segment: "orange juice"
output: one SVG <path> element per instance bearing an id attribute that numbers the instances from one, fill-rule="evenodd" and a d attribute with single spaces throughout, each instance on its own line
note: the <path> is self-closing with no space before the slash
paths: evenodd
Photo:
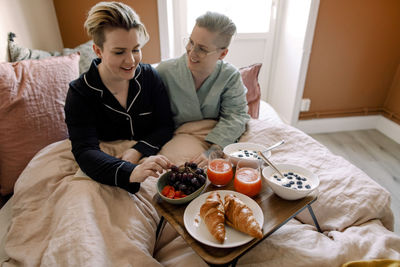
<path id="1" fill-rule="evenodd" d="M 231 180 L 233 176 L 232 166 L 230 162 L 223 159 L 217 158 L 219 159 L 215 159 L 210 162 L 207 171 L 207 176 L 211 183 L 217 186 L 223 186 L 228 184 Z"/>
<path id="2" fill-rule="evenodd" d="M 250 197 L 257 195 L 260 192 L 261 188 L 261 177 L 260 177 L 258 169 L 251 168 L 247 167 L 242 167 L 244 168 L 237 169 L 236 171 L 234 183 L 234 187 L 237 192 L 244 194 Z"/>

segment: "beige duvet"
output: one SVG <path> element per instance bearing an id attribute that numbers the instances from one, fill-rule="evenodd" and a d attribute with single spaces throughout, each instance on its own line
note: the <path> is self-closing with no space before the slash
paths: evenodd
<path id="1" fill-rule="evenodd" d="M 11 200 L 12 220 L 6 235 L 5 248 L 6 257 L 3 266 L 168 266 L 207 266 L 169 226 L 164 229 L 160 239 L 156 240 L 155 234 L 159 218 L 152 204 L 155 188 L 156 178 L 150 178 L 143 183 L 139 193 L 132 195 L 119 188 L 102 185 L 78 173 L 78 166 L 74 160 L 69 140 L 65 140 L 50 145 L 39 152 L 26 168 L 15 185 L 15 193 Z M 393 215 L 390 209 L 390 194 L 359 169 L 342 158 L 332 154 L 323 146 L 304 133 L 275 119 L 266 117 L 262 120 L 252 120 L 241 140 L 270 145 L 282 139 L 286 140 L 286 144 L 274 150 L 271 158 L 274 162 L 299 164 L 316 173 L 321 180 L 318 199 L 312 206 L 323 232 L 317 232 L 308 211 L 304 211 L 261 243 L 238 261 L 239 266 L 338 266 L 352 260 L 383 258 L 400 259 L 400 237 L 392 232 L 393 224 Z M 174 138 L 160 151 L 178 165 L 208 147 L 202 140 L 216 122 L 210 121 L 185 124 L 178 129 Z M 102 144 L 102 150 L 114 155 L 131 146 L 131 141 Z"/>

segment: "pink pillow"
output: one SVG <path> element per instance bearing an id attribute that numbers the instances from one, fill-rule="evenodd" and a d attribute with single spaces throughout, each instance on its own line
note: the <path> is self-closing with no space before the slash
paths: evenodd
<path id="1" fill-rule="evenodd" d="M 6 195 L 12 193 L 15 182 L 28 163 L 37 152 L 48 144 L 67 138 L 67 128 L 65 123 L 64 104 L 70 81 L 79 77 L 79 54 L 75 53 L 67 56 L 54 57 L 38 60 L 25 60 L 13 63 L 0 63 L 0 195 Z"/>
<path id="2" fill-rule="evenodd" d="M 239 69 L 244 84 L 248 90 L 247 95 L 246 94 L 249 109 L 248 112 L 252 118 L 259 118 L 259 111 L 261 94 L 260 87 L 258 80 L 259 71 L 262 65 L 261 63 L 257 63 L 252 65 L 245 67 Z"/>

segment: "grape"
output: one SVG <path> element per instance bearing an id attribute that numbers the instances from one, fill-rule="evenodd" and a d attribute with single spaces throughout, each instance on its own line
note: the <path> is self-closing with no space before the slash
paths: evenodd
<path id="1" fill-rule="evenodd" d="M 200 183 L 200 185 L 203 185 L 205 183 L 206 179 L 201 173 L 199 176 L 198 174 L 198 180 Z"/>
<path id="2" fill-rule="evenodd" d="M 198 179 L 194 178 L 191 180 L 192 185 L 196 187 L 197 188 L 201 187 L 200 186 L 200 183 Z"/>
<path id="3" fill-rule="evenodd" d="M 167 180 L 168 184 L 173 186 L 177 190 L 182 191 L 184 194 L 189 195 L 199 189 L 206 181 L 204 169 L 199 168 L 197 164 L 193 162 L 186 162 L 180 166 L 175 165 L 171 166 L 171 173 Z"/>
<path id="4" fill-rule="evenodd" d="M 179 190 L 182 191 L 186 191 L 187 190 L 187 186 L 184 184 L 180 184 L 179 186 Z"/>
<path id="5" fill-rule="evenodd" d="M 177 166 L 173 165 L 172 167 L 171 165 L 171 171 L 174 172 L 178 172 L 178 170 L 179 170 Z"/>
<path id="6" fill-rule="evenodd" d="M 196 170 L 197 168 L 197 164 L 193 162 L 192 163 L 191 162 L 189 166 L 193 169 Z"/>

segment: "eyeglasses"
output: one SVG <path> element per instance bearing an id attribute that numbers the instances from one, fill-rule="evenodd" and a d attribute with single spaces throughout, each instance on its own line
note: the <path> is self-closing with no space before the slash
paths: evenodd
<path id="1" fill-rule="evenodd" d="M 189 51 L 193 51 L 199 58 L 203 58 L 209 55 L 216 53 L 220 48 L 215 49 L 217 50 L 212 51 L 208 51 L 202 48 L 198 45 L 195 45 L 193 41 L 189 38 L 184 38 L 184 44 L 188 52 Z"/>

